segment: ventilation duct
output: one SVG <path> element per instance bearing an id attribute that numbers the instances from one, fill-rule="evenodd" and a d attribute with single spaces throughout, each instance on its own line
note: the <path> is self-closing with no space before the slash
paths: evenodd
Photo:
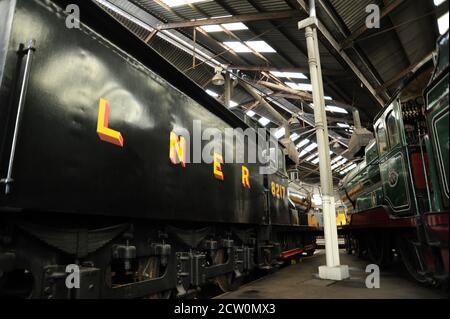
<path id="1" fill-rule="evenodd" d="M 374 138 L 372 132 L 361 126 L 360 116 L 358 110 L 354 109 L 353 111 L 354 127 L 355 125 L 354 131 L 349 141 L 348 150 L 345 155 L 348 159 L 352 159 L 356 157 L 360 157 L 364 155 L 364 151 L 366 146 Z"/>

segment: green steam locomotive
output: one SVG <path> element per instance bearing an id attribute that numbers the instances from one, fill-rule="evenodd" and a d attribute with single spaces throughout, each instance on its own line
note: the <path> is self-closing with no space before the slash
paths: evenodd
<path id="1" fill-rule="evenodd" d="M 424 66 L 406 81 L 394 100 L 385 107 L 375 119 L 374 128 L 375 138 L 365 147 L 365 155 L 361 163 L 340 182 L 339 191 L 341 198 L 347 206 L 349 215 L 349 224 L 342 229 L 346 239 L 347 252 L 367 256 L 372 262 L 382 266 L 390 263 L 395 255 L 399 255 L 409 273 L 419 282 L 448 284 L 448 219 L 449 197 L 449 113 L 448 46 L 449 36 L 448 32 L 438 40 L 437 53 L 434 57 L 434 66 Z"/>

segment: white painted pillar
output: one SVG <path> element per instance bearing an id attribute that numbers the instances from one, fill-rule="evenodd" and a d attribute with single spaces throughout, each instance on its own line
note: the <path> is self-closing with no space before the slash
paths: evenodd
<path id="1" fill-rule="evenodd" d="M 319 266 L 319 277 L 323 279 L 340 280 L 348 278 L 349 276 L 348 266 L 340 265 L 337 231 L 334 193 L 332 179 L 330 153 L 324 95 L 320 56 L 317 33 L 317 20 L 314 0 L 310 0 L 310 17 L 304 20 L 299 23 L 299 29 L 305 28 L 305 32 L 307 44 L 311 83 L 313 88 L 313 94 L 314 111 L 316 134 L 319 156 L 319 161 L 320 179 L 322 191 L 322 202 L 326 256 L 326 266 Z"/>

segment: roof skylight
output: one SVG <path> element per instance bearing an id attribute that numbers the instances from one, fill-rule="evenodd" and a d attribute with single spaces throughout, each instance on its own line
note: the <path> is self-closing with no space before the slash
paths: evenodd
<path id="1" fill-rule="evenodd" d="M 252 117 L 257 114 L 253 111 L 251 110 L 250 110 L 246 112 L 246 115 L 250 117 Z"/>
<path id="2" fill-rule="evenodd" d="M 340 107 L 334 106 L 333 106 L 330 105 L 325 107 L 325 110 L 330 112 L 337 113 L 348 114 L 348 112 L 344 109 Z"/>
<path id="3" fill-rule="evenodd" d="M 230 23 L 218 25 L 218 24 L 209 25 L 201 26 L 201 28 L 205 31 L 210 33 L 215 32 L 223 32 L 226 30 L 230 31 L 247 30 L 248 28 L 246 25 L 241 22 L 236 22 L 238 23 Z"/>
<path id="4" fill-rule="evenodd" d="M 246 41 L 245 44 L 252 48 L 254 50 L 261 53 L 275 53 L 276 51 L 269 45 L 264 41 Z"/>
<path id="5" fill-rule="evenodd" d="M 445 14 L 440 17 L 439 17 L 437 21 L 440 34 L 442 35 L 447 32 L 447 31 L 449 28 L 449 12 L 446 12 Z"/>
<path id="6" fill-rule="evenodd" d="M 222 32 L 224 31 L 222 27 L 219 25 L 204 25 L 206 26 L 201 26 L 201 30 L 202 29 L 207 32 Z"/>
<path id="7" fill-rule="evenodd" d="M 313 142 L 314 143 L 312 143 L 304 149 L 305 151 L 309 152 L 315 149 L 316 147 L 317 149 L 317 144 Z"/>
<path id="8" fill-rule="evenodd" d="M 208 94 L 213 97 L 218 97 L 218 94 L 215 92 L 211 90 L 208 89 L 206 90 L 207 94 Z"/>
<path id="9" fill-rule="evenodd" d="M 212 1 L 210 0 L 160 0 L 168 6 L 170 7 L 174 7 L 191 4 L 201 2 Z"/>
<path id="10" fill-rule="evenodd" d="M 301 83 L 287 82 L 285 84 L 292 88 L 296 90 L 308 91 L 312 92 L 312 84 Z"/>
<path id="11" fill-rule="evenodd" d="M 246 25 L 241 22 L 236 22 L 238 23 L 232 23 L 222 24 L 221 26 L 225 29 L 229 31 L 247 30 L 249 28 Z"/>
<path id="12" fill-rule="evenodd" d="M 237 41 L 230 41 L 228 42 L 224 42 L 224 45 L 228 47 L 237 53 L 247 53 L 252 52 L 249 47 L 248 47 L 242 43 Z"/>
<path id="13" fill-rule="evenodd" d="M 302 151 L 299 156 L 299 158 L 300 158 L 306 155 L 306 154 L 310 152 L 316 148 L 317 148 L 317 144 L 313 142 L 309 145 L 303 150 Z"/>
<path id="14" fill-rule="evenodd" d="M 270 122 L 270 120 L 264 117 L 262 117 L 257 121 L 263 126 L 267 126 Z"/>
<path id="15" fill-rule="evenodd" d="M 244 44 L 243 43 L 236 41 L 228 41 L 223 44 L 230 48 L 234 51 L 238 53 L 245 53 L 252 52 L 251 49 L 252 49 L 257 52 L 264 53 L 272 53 L 276 52 L 273 48 L 264 41 L 246 41 L 244 46 Z"/>
<path id="16" fill-rule="evenodd" d="M 285 128 L 283 127 L 279 129 L 274 133 L 275 138 L 279 139 L 280 138 L 284 136 L 285 134 Z"/>
<path id="17" fill-rule="evenodd" d="M 339 155 L 338 156 L 334 158 L 331 162 L 332 165 L 334 163 L 341 160 L 342 158 L 343 160 L 343 157 Z"/>
<path id="18" fill-rule="evenodd" d="M 316 157 L 317 155 L 318 157 L 318 152 L 316 152 L 316 153 L 312 155 L 307 158 L 306 157 L 306 161 L 310 161 Z"/>
<path id="19" fill-rule="evenodd" d="M 298 148 L 300 148 L 304 146 L 310 142 L 310 141 L 309 139 L 305 139 L 303 140 L 299 143 L 297 145 Z"/>
<path id="20" fill-rule="evenodd" d="M 307 79 L 306 75 L 302 74 L 304 73 L 296 72 L 287 72 L 271 71 L 270 73 L 275 76 L 278 77 L 284 78 L 301 79 Z"/>
<path id="21" fill-rule="evenodd" d="M 299 137 L 301 136 L 296 133 L 292 133 L 290 137 L 293 142 L 294 142 L 299 138 L 301 138 Z"/>

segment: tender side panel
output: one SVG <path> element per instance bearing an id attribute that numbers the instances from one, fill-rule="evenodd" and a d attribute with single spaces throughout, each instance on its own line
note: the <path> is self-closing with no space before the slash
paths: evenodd
<path id="1" fill-rule="evenodd" d="M 9 109 L 9 99 L 10 93 L 14 88 L 14 75 L 15 77 L 14 69 L 15 65 L 6 64 L 10 35 L 15 8 L 15 1 L 11 0 L 0 0 L 0 102 L 1 100 L 0 109 L 0 155 L 3 154 L 5 148 L 6 132 L 8 121 L 7 121 Z"/>
<path id="2" fill-rule="evenodd" d="M 279 172 L 275 174 L 268 175 L 269 205 L 271 223 L 279 225 L 287 225 L 291 224 L 291 219 L 289 207 L 288 192 L 288 177 Z"/>
<path id="3" fill-rule="evenodd" d="M 264 207 L 263 179 L 255 165 L 246 165 L 250 173 L 250 189 L 242 186 L 242 165 L 222 164 L 223 180 L 215 178 L 213 164 L 172 164 L 169 158 L 170 133 L 182 134 L 186 130 L 192 134 L 193 120 L 201 120 L 202 129 L 213 127 L 223 132 L 229 124 L 152 72 L 99 35 L 83 26 L 81 30 L 65 28 L 65 16 L 42 0 L 21 0 L 18 5 L 8 50 L 7 65 L 18 65 L 17 51 L 20 44 L 32 39 L 36 39 L 37 47 L 32 68 L 14 166 L 14 179 L 11 196 L 0 195 L 0 206 L 32 210 L 103 214 L 160 219 L 244 223 L 261 223 Z M 124 146 L 114 144 L 98 134 L 99 111 L 104 106 L 103 125 L 121 135 Z M 112 18 L 107 28 L 116 28 Z M 162 59 L 149 49 L 148 55 Z M 12 108 L 16 107 L 17 96 L 13 97 Z M 2 165 L 7 159 L 7 154 L 2 154 Z M 6 104 L 3 95 L 1 105 Z"/>

